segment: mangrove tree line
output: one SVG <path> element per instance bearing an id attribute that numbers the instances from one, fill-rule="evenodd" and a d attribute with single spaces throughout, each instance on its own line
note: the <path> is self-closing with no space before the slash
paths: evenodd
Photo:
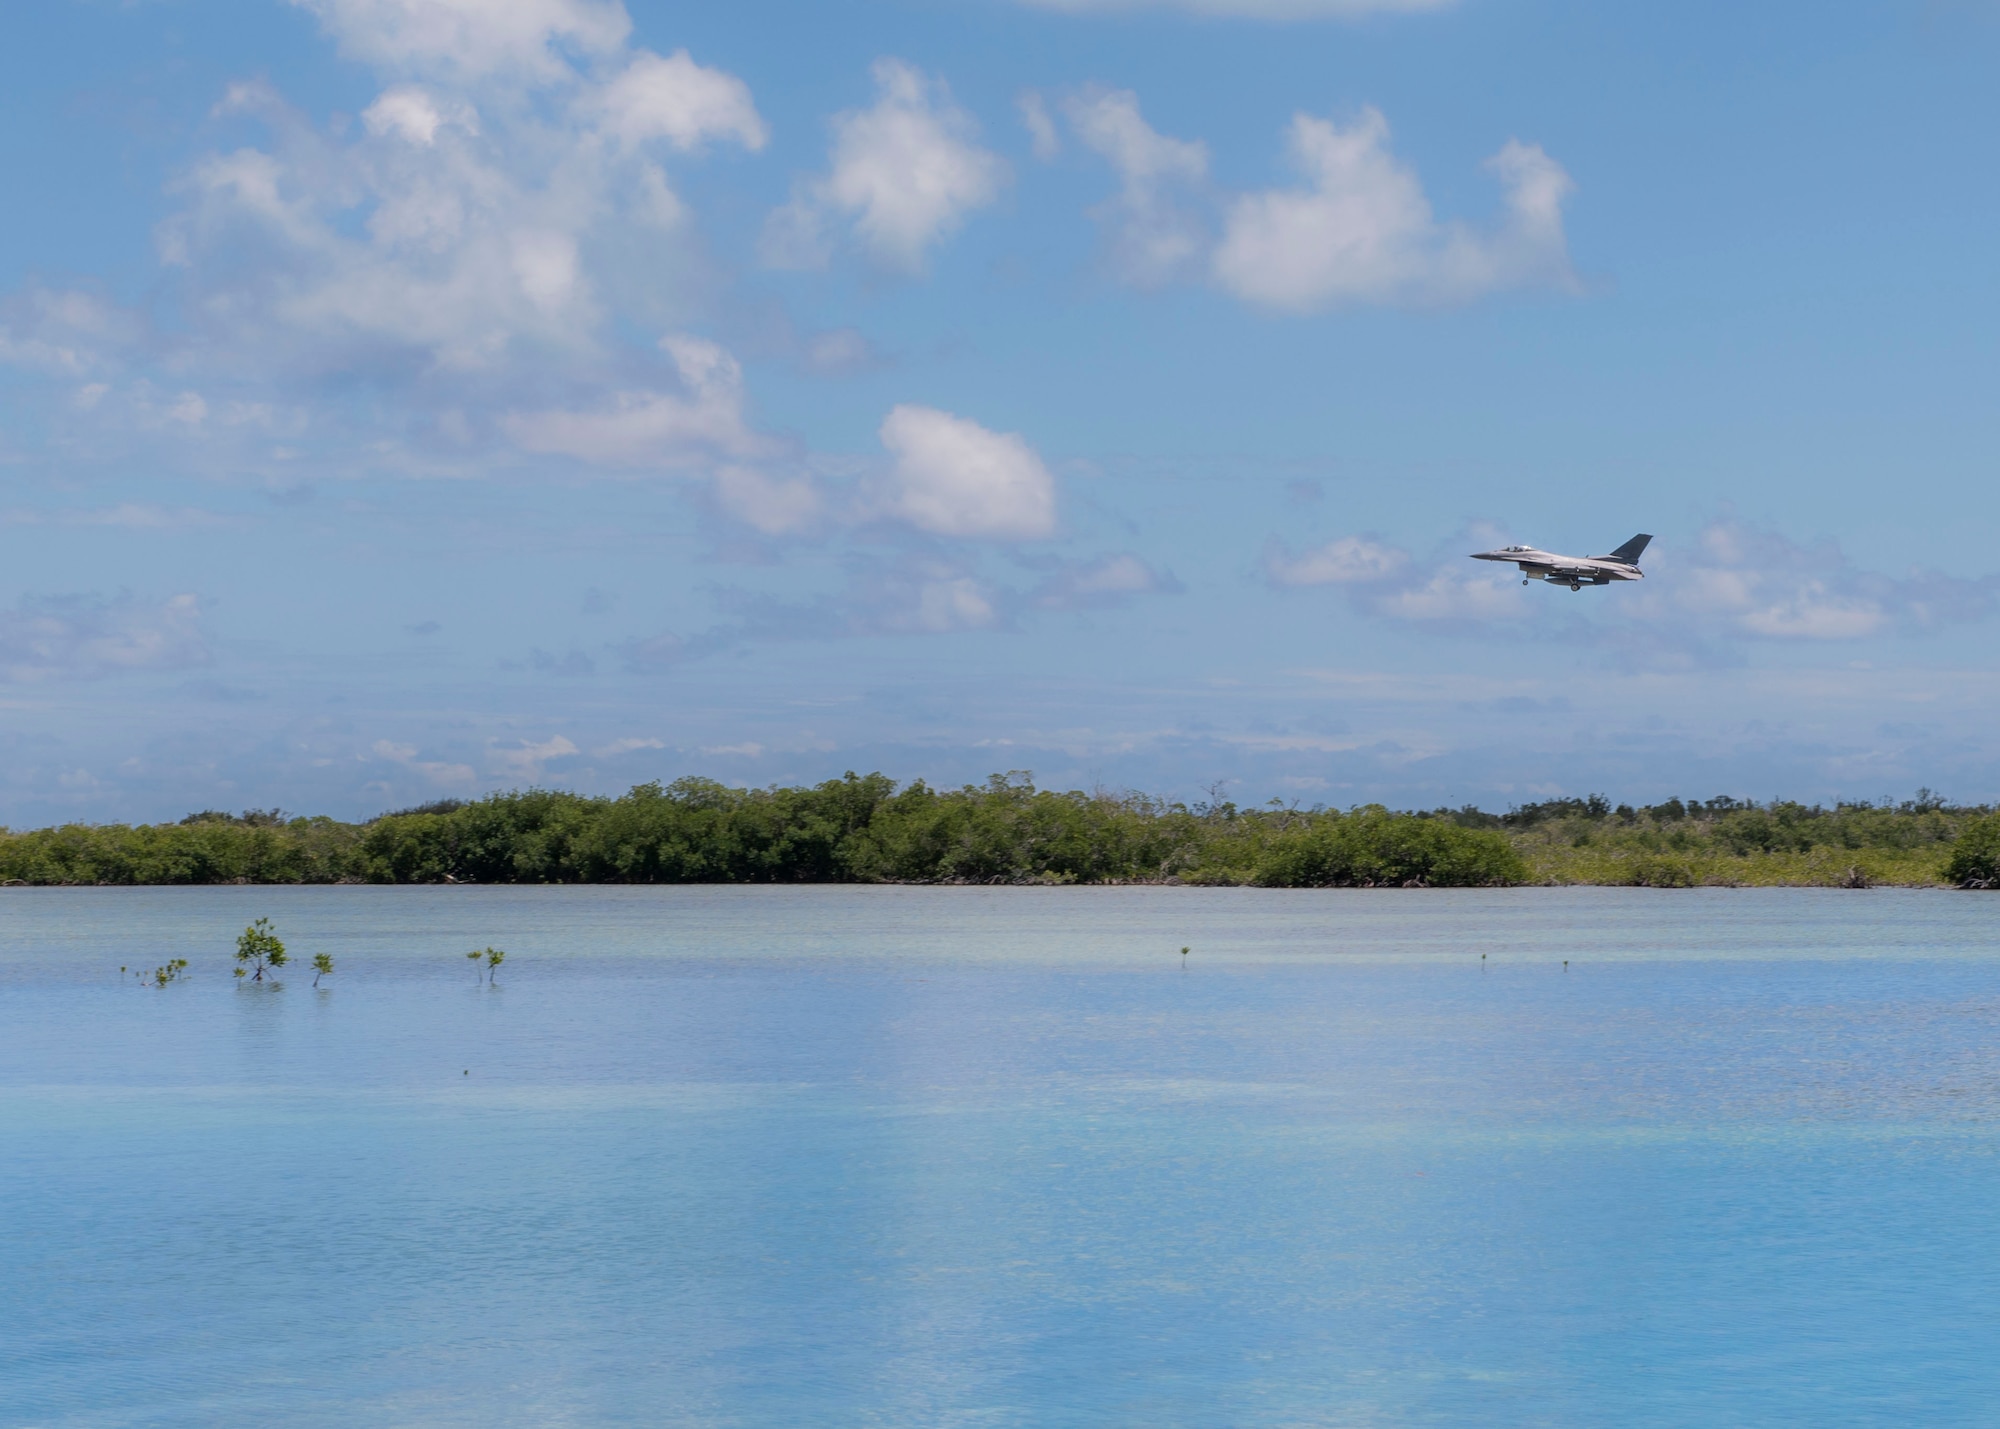
<path id="1" fill-rule="evenodd" d="M 373 883 L 1065 883 L 1170 882 L 1288 887 L 1475 887 L 1568 882 L 1681 886 L 1700 883 L 1939 883 L 1989 887 L 2000 880 L 2000 814 L 1951 806 L 1927 792 L 1901 804 L 1817 806 L 1720 798 L 1632 807 L 1598 797 L 1535 802 L 1498 815 L 1470 807 L 1396 813 L 1374 804 L 1344 811 L 1279 805 L 1245 809 L 1221 798 L 1193 805 L 1130 793 L 1043 790 L 1019 772 L 953 790 L 853 773 L 809 787 L 738 788 L 700 777 L 640 785 L 613 799 L 538 788 L 397 811 L 360 824 L 262 811 L 197 813 L 173 825 L 80 825 L 0 834 L 0 880 L 14 884 Z"/>

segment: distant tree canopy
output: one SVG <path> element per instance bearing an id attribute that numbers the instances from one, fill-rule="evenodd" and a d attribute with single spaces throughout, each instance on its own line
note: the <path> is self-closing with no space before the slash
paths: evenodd
<path id="1" fill-rule="evenodd" d="M 257 823 L 227 815 L 200 815 L 176 825 L 72 825 L 32 831 L 0 833 L 0 881 L 35 884 L 167 884 L 335 882 L 348 875 L 359 828 L 323 817 L 295 819 L 283 824 Z"/>
<path id="2" fill-rule="evenodd" d="M 1378 886 L 1481 887 L 1521 883 L 1527 880 L 1527 867 L 1509 842 L 1490 832 L 1466 829 L 1448 820 L 1395 814 L 1375 805 L 1344 817 L 1314 818 L 1302 828 L 1284 831 L 1271 840 L 1265 857 L 1257 865 L 1255 883 L 1283 887 Z"/>
<path id="3" fill-rule="evenodd" d="M 1517 882 L 1526 874 L 1503 837 L 1375 807 L 1357 812 L 1242 811 L 1228 804 L 1190 808 L 1141 796 L 1041 790 L 1019 772 L 955 790 L 937 790 L 920 781 L 901 788 L 882 774 L 847 775 L 812 787 L 743 789 L 700 778 L 642 785 L 616 800 L 537 791 L 496 796 L 443 813 L 390 814 L 368 826 L 357 843 L 354 867 L 369 881 L 713 883 L 718 882 L 856 882 L 1055 883 L 1170 880 L 1305 886 L 1366 886 L 1414 881 L 1462 886 Z M 1320 844 L 1346 852 L 1316 857 Z"/>
<path id="4" fill-rule="evenodd" d="M 35 884 L 374 883 L 1092 883 L 1146 881 L 1298 887 L 1491 887 L 1535 881 L 1683 884 L 1735 880 L 1753 864 L 1764 881 L 1855 881 L 1851 857 L 1905 881 L 1996 882 L 2000 816 L 1950 807 L 1927 790 L 1900 805 L 1757 803 L 1726 797 L 1635 807 L 1597 796 L 1541 801 L 1494 815 L 1471 807 L 1399 814 L 1375 804 L 1350 810 L 1239 807 L 1218 797 L 1191 805 L 1129 793 L 1043 790 L 1019 771 L 953 790 L 855 773 L 806 787 L 738 788 L 700 777 L 640 785 L 617 799 L 538 789 L 422 805 L 356 825 L 254 809 L 237 816 L 208 810 L 167 826 L 80 825 L 0 834 L 0 881 Z"/>

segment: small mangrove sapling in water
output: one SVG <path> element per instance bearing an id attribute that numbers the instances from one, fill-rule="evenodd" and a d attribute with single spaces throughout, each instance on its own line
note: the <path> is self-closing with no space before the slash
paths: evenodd
<path id="1" fill-rule="evenodd" d="M 312 985 L 317 988 L 321 977 L 331 974 L 334 969 L 334 963 L 332 957 L 328 954 L 322 952 L 314 955 L 312 962 L 315 970 L 315 974 Z"/>
<path id="2" fill-rule="evenodd" d="M 235 976 L 239 979 L 249 975 L 253 981 L 263 982 L 265 970 L 281 968 L 288 960 L 284 945 L 276 935 L 268 919 L 260 918 L 247 928 L 237 941 Z"/>
<path id="3" fill-rule="evenodd" d="M 145 973 L 134 973 L 143 982 L 150 980 L 157 987 L 163 987 L 179 979 L 189 964 L 185 958 L 172 959 L 155 969 L 149 979 Z"/>
<path id="4" fill-rule="evenodd" d="M 485 959 L 486 967 L 483 971 L 475 965 L 475 971 L 486 981 L 491 982 L 493 973 L 505 958 L 505 951 L 489 946 L 485 948 L 469 951 L 465 956 L 477 964 L 481 959 Z"/>

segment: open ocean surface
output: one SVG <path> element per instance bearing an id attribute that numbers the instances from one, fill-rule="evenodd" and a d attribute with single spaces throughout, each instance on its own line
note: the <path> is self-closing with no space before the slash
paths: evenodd
<path id="1" fill-rule="evenodd" d="M 0 1426 L 1353 1426 L 1994 1426 L 2000 1401 L 2000 895 L 1891 891 L 1274 892 L 1188 889 L 237 888 L 0 891 Z M 275 987 L 229 977 L 235 934 L 267 914 L 298 958 Z M 190 980 L 159 990 L 118 977 L 184 955 Z M 494 987 L 479 985 L 463 952 L 491 942 L 509 951 Z M 339 965 L 318 991 L 299 967 L 317 950 Z"/>

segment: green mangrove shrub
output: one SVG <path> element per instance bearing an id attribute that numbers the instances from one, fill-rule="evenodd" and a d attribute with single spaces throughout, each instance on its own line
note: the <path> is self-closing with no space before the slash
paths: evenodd
<path id="1" fill-rule="evenodd" d="M 1521 883 L 1529 876 L 1525 864 L 1502 834 L 1464 828 L 1446 820 L 1391 813 L 1381 806 L 1367 806 L 1348 815 L 1319 815 L 1297 829 L 1279 833 L 1266 844 L 1252 881 L 1267 887 L 1489 887 Z"/>
<path id="2" fill-rule="evenodd" d="M 1630 886 L 1660 888 L 1685 888 L 1694 886 L 1697 881 L 1694 869 L 1686 859 L 1649 853 L 1641 853 L 1625 861 L 1619 868 L 1624 883 Z"/>
<path id="3" fill-rule="evenodd" d="M 1991 889 L 2000 888 L 2000 812 L 1970 821 L 1953 845 L 1945 870 L 1946 880 L 1962 888 Z"/>
<path id="4" fill-rule="evenodd" d="M 283 967 L 288 960 L 285 945 L 276 935 L 268 918 L 259 918 L 239 936 L 236 947 L 234 976 L 240 979 L 247 976 L 253 981 L 263 982 L 265 972 Z"/>

